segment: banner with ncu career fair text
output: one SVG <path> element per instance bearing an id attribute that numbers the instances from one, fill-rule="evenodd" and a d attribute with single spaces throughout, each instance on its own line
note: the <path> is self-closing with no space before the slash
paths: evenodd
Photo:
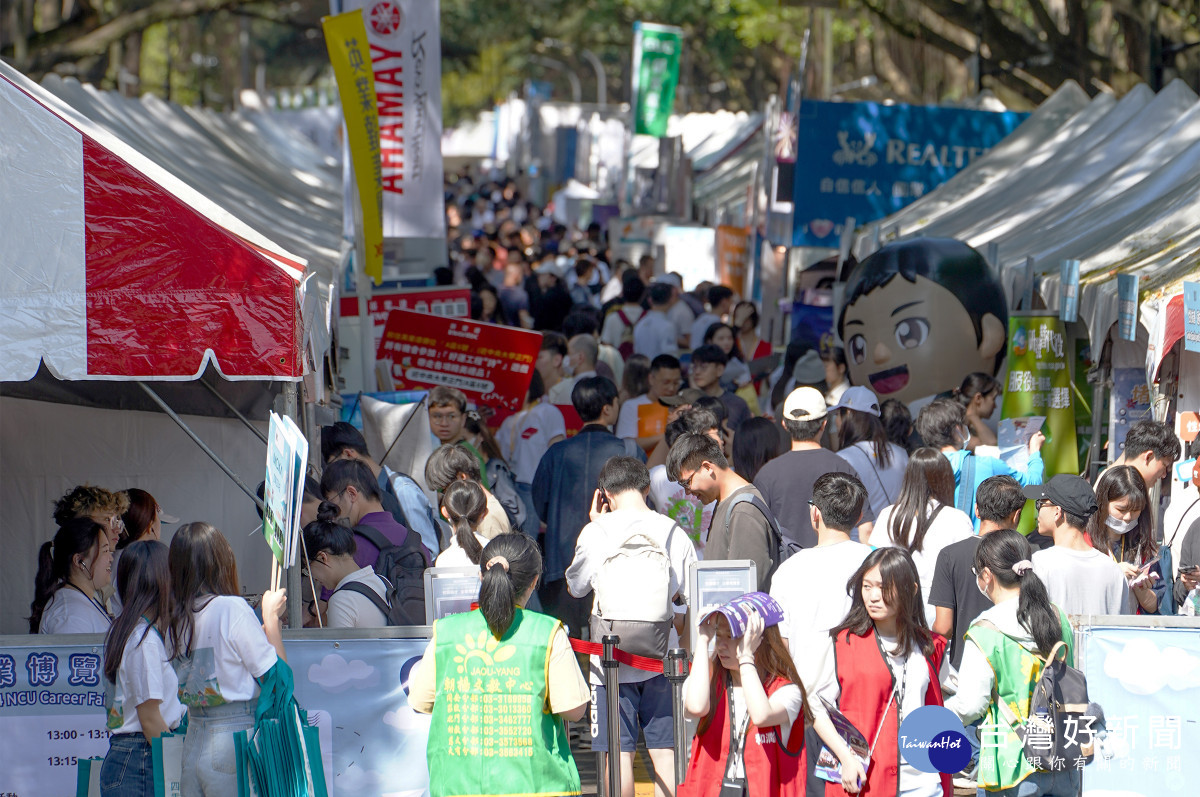
<path id="1" fill-rule="evenodd" d="M 1038 416 L 1046 417 L 1042 430 L 1046 437 L 1042 452 L 1046 478 L 1059 473 L 1078 474 L 1078 453 L 1076 443 L 1076 424 L 1073 406 L 1074 397 L 1063 322 L 1055 315 L 1010 317 L 1009 324 L 1007 366 L 1007 380 L 1003 384 L 1002 419 Z"/>
<path id="2" fill-rule="evenodd" d="M 793 246 L 837 248 L 841 225 L 850 216 L 860 225 L 884 218 L 941 185 L 988 151 L 1019 126 L 1029 114 L 1012 112 L 1001 113 L 926 106 L 850 103 L 806 100 L 799 110 L 797 155 L 794 180 L 794 219 Z"/>

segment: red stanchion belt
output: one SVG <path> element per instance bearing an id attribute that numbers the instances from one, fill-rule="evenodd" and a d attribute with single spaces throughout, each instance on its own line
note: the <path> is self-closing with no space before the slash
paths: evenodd
<path id="1" fill-rule="evenodd" d="M 632 654 L 614 647 L 613 655 L 617 661 L 640 670 L 660 674 L 664 672 L 664 666 L 662 660 Z M 590 655 L 603 656 L 604 648 L 601 643 L 589 642 L 571 638 L 570 642 L 572 648 L 575 652 Z"/>

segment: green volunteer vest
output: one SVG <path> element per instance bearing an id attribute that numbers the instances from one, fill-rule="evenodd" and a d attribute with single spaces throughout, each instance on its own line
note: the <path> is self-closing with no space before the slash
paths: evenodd
<path id="1" fill-rule="evenodd" d="M 972 625 L 965 636 L 975 643 L 985 656 L 994 673 L 994 683 L 992 701 L 979 728 L 980 746 L 979 785 L 989 791 L 997 791 L 1015 786 L 1036 771 L 1025 759 L 1021 740 L 1000 714 L 997 701 L 1006 701 L 1016 717 L 1022 722 L 1027 718 L 1032 693 L 1043 668 L 1042 660 L 1008 636 L 990 628 Z M 1067 643 L 1066 662 L 1073 667 L 1073 631 L 1065 615 L 1059 610 L 1063 638 Z"/>
<path id="2" fill-rule="evenodd" d="M 436 696 L 428 740 L 427 757 L 432 797 L 549 797 L 581 794 L 580 778 L 569 749 L 564 723 L 548 709 L 547 679 L 551 642 L 561 624 L 553 618 L 518 608 L 513 624 L 499 641 L 491 633 L 480 610 L 449 616 L 435 622 L 435 664 Z"/>

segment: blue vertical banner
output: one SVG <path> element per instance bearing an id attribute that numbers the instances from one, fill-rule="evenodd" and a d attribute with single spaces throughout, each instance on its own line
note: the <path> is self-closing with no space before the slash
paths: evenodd
<path id="1" fill-rule="evenodd" d="M 1077 321 L 1080 274 L 1080 260 L 1062 260 L 1061 265 L 1060 292 L 1059 303 L 1060 317 L 1064 323 L 1068 323 Z"/>
<path id="2" fill-rule="evenodd" d="M 1183 285 L 1185 317 L 1184 336 L 1184 346 L 1186 351 L 1200 352 L 1200 283 L 1185 281 Z"/>
<path id="3" fill-rule="evenodd" d="M 1001 113 L 925 106 L 832 102 L 807 100 L 799 107 L 794 184 L 794 225 L 792 245 L 837 248 L 843 220 L 851 216 L 861 225 L 886 217 L 941 185 L 1015 130 L 1029 114 L 1010 112 Z"/>
<path id="4" fill-rule="evenodd" d="M 1139 296 L 1139 275 L 1118 274 L 1117 279 L 1118 309 L 1118 330 L 1120 339 L 1131 341 L 1136 341 L 1136 336 Z"/>

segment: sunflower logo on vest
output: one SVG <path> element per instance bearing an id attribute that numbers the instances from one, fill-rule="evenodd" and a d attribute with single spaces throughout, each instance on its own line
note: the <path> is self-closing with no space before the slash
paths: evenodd
<path id="1" fill-rule="evenodd" d="M 478 659 L 486 666 L 490 667 L 507 660 L 516 653 L 516 647 L 510 644 L 504 645 L 486 631 L 482 631 L 476 638 L 469 634 L 464 636 L 464 643 L 455 644 L 455 649 L 459 655 L 454 656 L 453 660 L 458 666 L 456 670 L 460 673 L 464 673 L 469 662 L 473 659 Z"/>

